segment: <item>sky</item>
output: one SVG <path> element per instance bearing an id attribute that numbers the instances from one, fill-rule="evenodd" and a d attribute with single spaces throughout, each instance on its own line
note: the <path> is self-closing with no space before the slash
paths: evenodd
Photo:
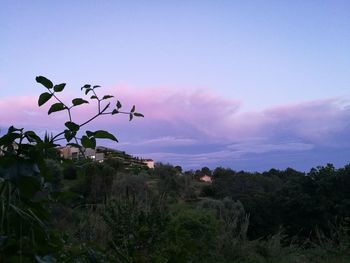
<path id="1" fill-rule="evenodd" d="M 126 110 L 133 105 L 146 117 L 129 122 L 127 116 L 104 116 L 88 126 L 90 130 L 103 128 L 112 132 L 119 138 L 118 144 L 100 140 L 99 144 L 126 151 L 134 155 L 182 166 L 186 169 L 195 169 L 205 166 L 212 168 L 220 166 L 238 170 L 261 171 L 273 168 L 284 169 L 288 167 L 306 171 L 315 166 L 332 163 L 339 167 L 350 162 L 350 1 L 222 1 L 151 1 L 13 1 L 1 0 L 0 8 L 0 135 L 11 125 L 32 129 L 43 135 L 45 131 L 56 133 L 61 131 L 67 118 L 66 114 L 56 113 L 47 116 L 48 106 L 37 107 L 38 96 L 46 90 L 34 81 L 37 75 L 44 75 L 56 84 L 68 83 L 62 96 L 68 102 L 75 97 L 84 97 L 79 88 L 85 84 L 102 85 L 99 94 L 110 94 L 121 100 Z M 94 113 L 96 106 L 92 101 L 89 106 L 73 111 L 73 117 L 81 123 Z"/>

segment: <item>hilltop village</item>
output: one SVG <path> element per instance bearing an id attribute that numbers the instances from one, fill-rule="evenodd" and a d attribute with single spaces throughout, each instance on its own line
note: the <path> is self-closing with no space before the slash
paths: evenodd
<path id="1" fill-rule="evenodd" d="M 145 159 L 131 156 L 123 151 L 120 151 L 102 146 L 98 146 L 94 149 L 89 148 L 83 149 L 83 151 L 79 150 L 79 148 L 72 146 L 63 146 L 58 148 L 60 153 L 60 155 L 63 159 L 76 161 L 83 158 L 87 158 L 100 163 L 107 159 L 114 159 L 122 162 L 124 166 L 132 168 L 137 167 L 147 167 L 150 169 L 154 169 L 154 160 L 150 159 Z"/>

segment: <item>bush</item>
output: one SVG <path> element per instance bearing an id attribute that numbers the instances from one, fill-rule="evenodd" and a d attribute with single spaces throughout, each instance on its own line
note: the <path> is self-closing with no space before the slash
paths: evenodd
<path id="1" fill-rule="evenodd" d="M 69 180 L 75 180 L 77 177 L 77 170 L 75 166 L 71 164 L 67 166 L 63 169 L 63 175 L 64 179 Z"/>
<path id="2" fill-rule="evenodd" d="M 61 185 L 61 181 L 63 176 L 63 170 L 61 164 L 57 161 L 51 159 L 47 159 L 46 162 L 48 176 L 51 180 L 50 179 L 51 186 L 53 190 L 57 190 L 59 189 Z"/>

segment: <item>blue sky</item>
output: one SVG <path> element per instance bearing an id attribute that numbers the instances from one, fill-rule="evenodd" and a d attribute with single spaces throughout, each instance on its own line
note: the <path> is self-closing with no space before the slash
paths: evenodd
<path id="1" fill-rule="evenodd" d="M 211 160 L 210 166 L 222 165 L 257 170 L 273 166 L 283 168 L 289 166 L 304 169 L 328 162 L 334 162 L 341 166 L 349 161 L 344 156 L 350 152 L 348 145 L 340 142 L 349 139 L 350 57 L 350 1 L 344 1 L 1 1 L 0 14 L 0 106 L 4 107 L 21 96 L 23 104 L 18 104 L 19 112 L 26 113 L 36 111 L 35 99 L 41 91 L 34 81 L 35 76 L 44 75 L 56 82 L 68 82 L 68 94 L 78 95 L 80 85 L 87 83 L 100 84 L 108 90 L 124 97 L 127 103 L 139 103 L 147 117 L 133 125 L 124 121 L 119 129 L 106 123 L 106 128 L 110 128 L 119 134 L 121 143 L 115 146 L 163 161 L 176 162 L 190 168 L 203 165 Z M 39 130 L 46 128 L 25 119 L 22 115 L 13 115 L 13 120 L 3 116 L 0 120 L 0 126 L 5 127 L 14 122 L 19 125 L 29 124 Z M 170 120 L 158 115 L 167 105 L 171 105 Z M 181 112 L 183 108 L 181 99 L 187 101 L 186 112 Z M 200 111 L 208 115 L 208 119 L 200 117 Z M 297 112 L 298 116 L 291 117 L 289 112 Z M 238 127 L 245 127 L 246 131 L 239 131 Z M 213 114 L 213 110 L 225 115 Z M 294 128 L 294 133 L 285 131 Z M 58 125 L 50 128 L 60 129 Z M 344 152 L 340 158 L 338 152 Z M 178 116 L 172 111 L 179 111 Z"/>

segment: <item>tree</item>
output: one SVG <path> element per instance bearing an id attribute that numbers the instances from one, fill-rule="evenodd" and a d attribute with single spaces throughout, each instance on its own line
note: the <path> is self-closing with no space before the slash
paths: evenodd
<path id="1" fill-rule="evenodd" d="M 202 175 L 206 175 L 211 176 L 212 175 L 212 171 L 207 167 L 202 167 L 201 170 Z"/>

